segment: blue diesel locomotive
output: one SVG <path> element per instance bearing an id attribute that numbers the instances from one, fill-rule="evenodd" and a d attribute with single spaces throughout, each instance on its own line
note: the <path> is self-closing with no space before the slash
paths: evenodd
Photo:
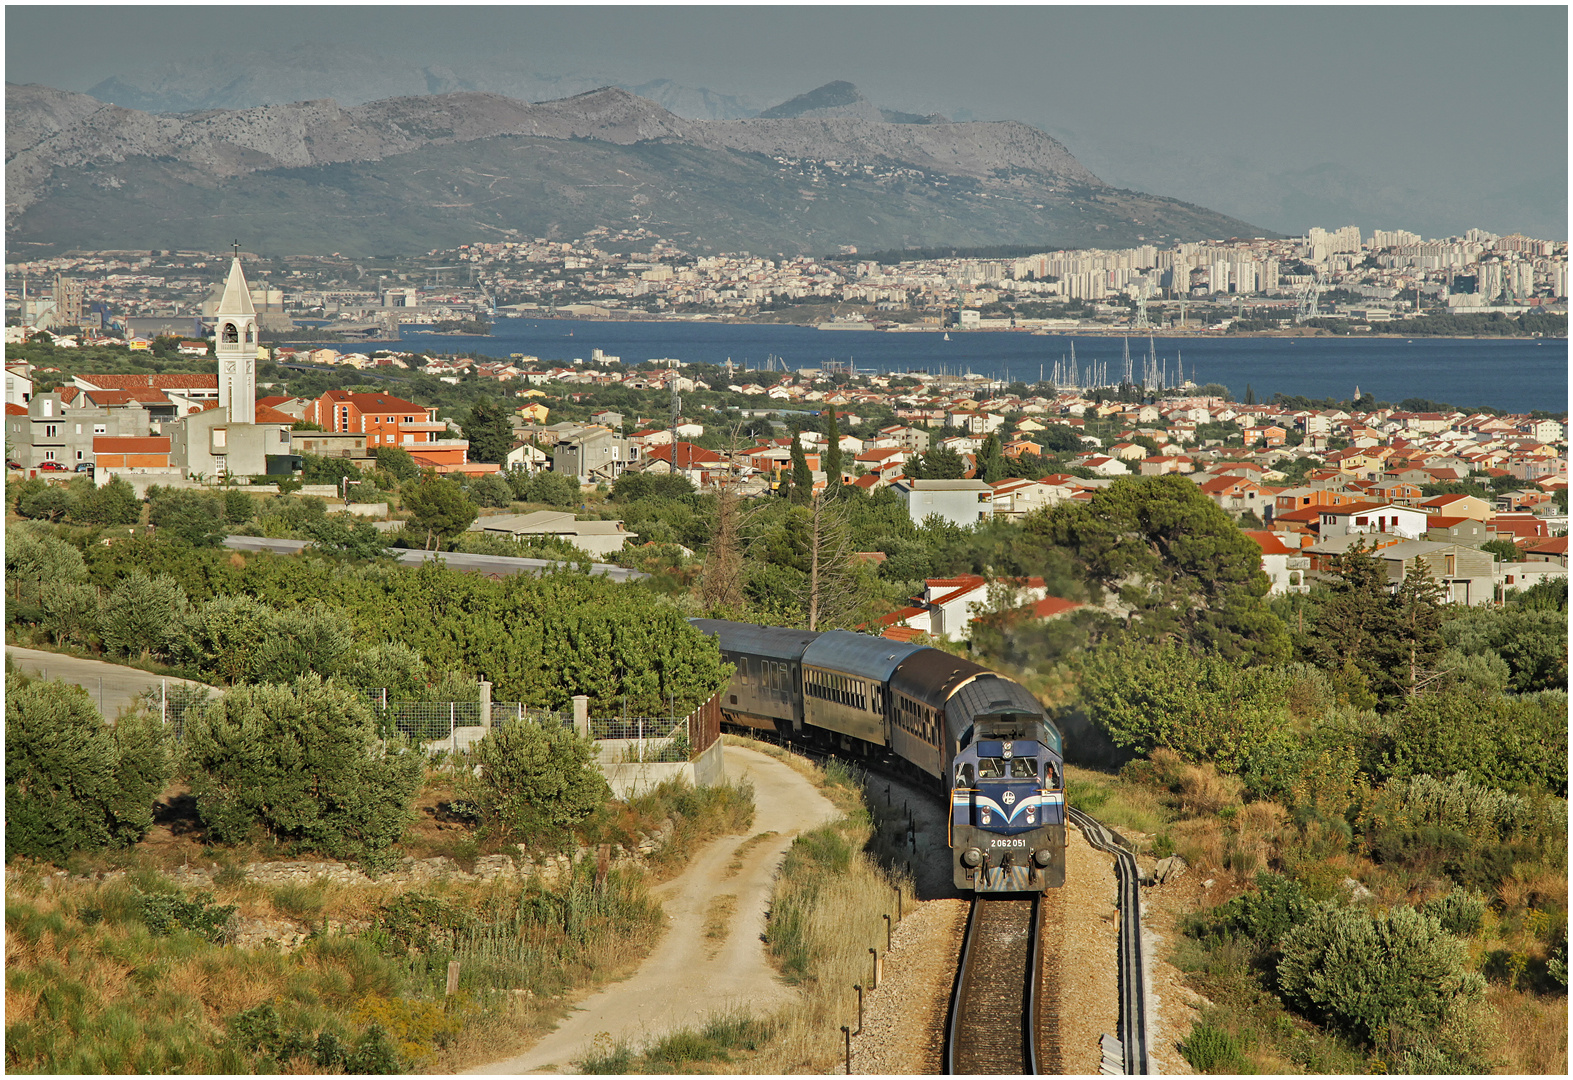
<path id="1" fill-rule="evenodd" d="M 949 803 L 949 840 L 956 888 L 980 892 L 1037 891 L 1064 885 L 1066 828 L 1061 734 L 1035 699 L 1018 684 L 965 659 L 941 651 L 843 631 L 814 632 L 698 618 L 692 625 L 717 639 L 723 659 L 736 667 L 720 709 L 729 723 L 768 731 L 823 750 L 838 750 L 901 769 L 934 786 Z"/>

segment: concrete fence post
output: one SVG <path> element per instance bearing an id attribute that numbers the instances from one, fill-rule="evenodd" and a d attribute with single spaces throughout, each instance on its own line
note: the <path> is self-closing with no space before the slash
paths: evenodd
<path id="1" fill-rule="evenodd" d="M 480 726 L 490 729 L 492 720 L 492 682 L 481 680 L 479 684 L 479 707 L 478 722 Z"/>
<path id="2" fill-rule="evenodd" d="M 588 695 L 576 695 L 572 697 L 573 709 L 573 721 L 575 733 L 583 737 L 589 737 L 590 729 L 588 713 Z"/>

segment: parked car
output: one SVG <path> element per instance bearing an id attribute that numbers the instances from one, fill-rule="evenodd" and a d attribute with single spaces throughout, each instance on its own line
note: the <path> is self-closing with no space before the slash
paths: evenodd
<path id="1" fill-rule="evenodd" d="M 39 471 L 61 471 L 59 472 L 69 471 L 66 465 L 56 461 L 44 461 L 37 466 Z"/>
<path id="2" fill-rule="evenodd" d="M 90 472 L 94 470 L 95 464 L 92 462 L 88 462 L 84 461 L 77 464 L 75 467 L 74 471 L 81 473 L 82 472 Z"/>
<path id="3" fill-rule="evenodd" d="M 25 467 L 19 462 L 8 458 L 6 462 L 6 468 L 13 470 L 21 470 Z"/>

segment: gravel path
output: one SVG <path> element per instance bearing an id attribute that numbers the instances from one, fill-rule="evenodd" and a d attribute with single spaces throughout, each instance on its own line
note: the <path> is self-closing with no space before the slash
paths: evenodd
<path id="1" fill-rule="evenodd" d="M 747 778 L 754 784 L 756 811 L 751 833 L 719 838 L 696 854 L 682 875 L 653 889 L 669 921 L 662 939 L 632 978 L 589 995 L 554 1030 L 521 1055 L 471 1071 L 488 1074 L 573 1071 L 572 1061 L 586 1052 L 598 1034 L 607 1033 L 613 1040 L 641 1044 L 679 1027 L 699 1028 L 710 1014 L 741 1006 L 760 1016 L 794 1001 L 797 993 L 780 981 L 769 963 L 762 940 L 766 912 L 777 868 L 796 834 L 838 817 L 836 810 L 806 778 L 784 764 L 750 749 L 729 745 L 724 749 L 729 778 Z M 712 900 L 722 896 L 736 896 L 728 935 L 719 944 L 704 933 Z M 739 871 L 729 868 L 740 843 L 765 831 L 776 834 L 749 847 Z"/>

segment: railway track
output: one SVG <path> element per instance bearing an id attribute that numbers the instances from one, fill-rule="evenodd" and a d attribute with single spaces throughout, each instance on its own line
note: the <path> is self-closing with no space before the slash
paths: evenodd
<path id="1" fill-rule="evenodd" d="M 1024 899 L 974 898 L 971 907 L 946 1032 L 944 1061 L 946 1074 L 1039 1074 L 1045 1049 L 1040 1043 L 1039 1022 L 1043 1001 L 1042 923 L 1045 906 L 1055 902 L 1036 895 Z"/>
<path id="2" fill-rule="evenodd" d="M 1081 811 L 1067 807 L 1069 820 L 1081 829 L 1092 847 L 1115 855 L 1118 884 L 1119 927 L 1118 940 L 1119 1023 L 1124 1075 L 1150 1073 L 1147 1044 L 1147 1009 L 1145 971 L 1140 918 L 1140 872 L 1133 855 L 1118 834 Z"/>

